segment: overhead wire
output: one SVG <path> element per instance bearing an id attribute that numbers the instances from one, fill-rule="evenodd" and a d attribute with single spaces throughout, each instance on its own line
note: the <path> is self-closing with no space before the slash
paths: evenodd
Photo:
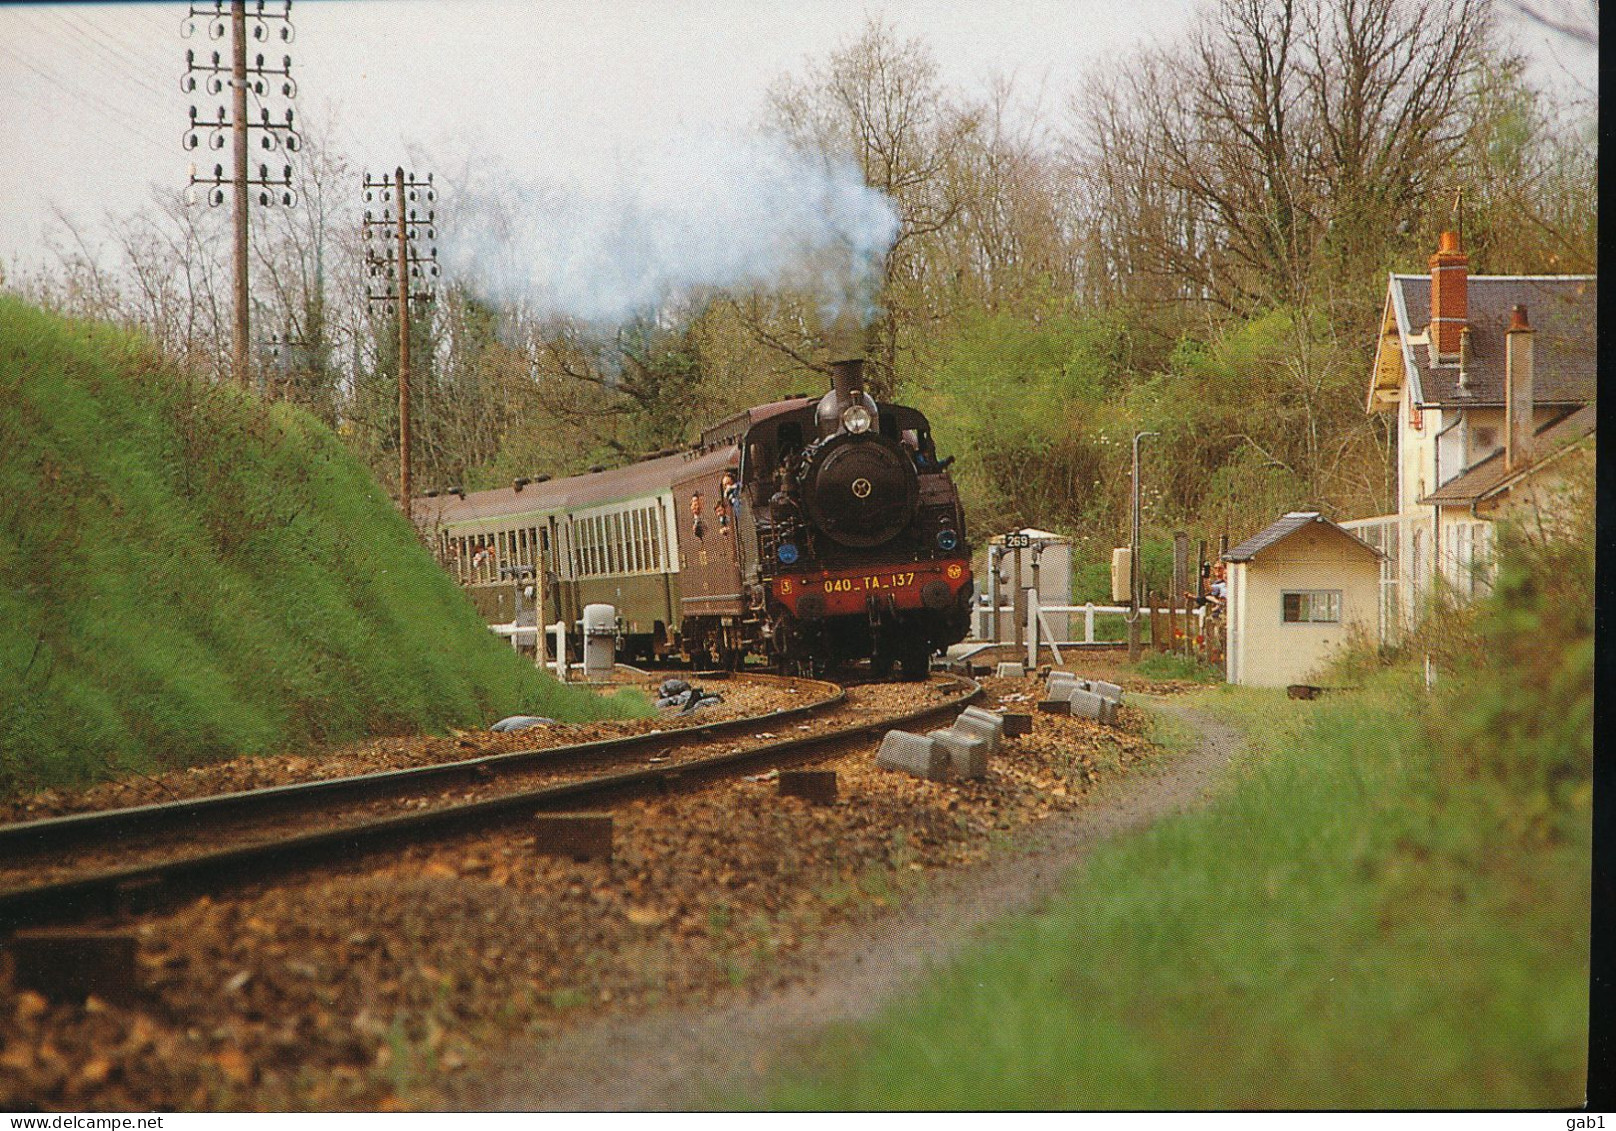
<path id="1" fill-rule="evenodd" d="M 61 76 L 42 69 L 7 44 L 0 42 L 0 52 L 9 56 L 22 66 L 82 105 L 84 109 L 94 111 L 100 115 L 101 121 L 86 116 L 85 122 L 93 127 L 100 127 L 104 136 L 113 141 L 126 143 L 130 134 L 134 134 L 152 146 L 165 149 L 172 146 L 172 142 L 158 140 L 144 125 L 137 122 L 117 107 L 73 84 Z M 22 94 L 36 94 L 23 86 Z M 123 133 L 106 133 L 105 129 L 116 129 Z"/>
<path id="2" fill-rule="evenodd" d="M 63 73 L 60 67 L 51 66 L 48 55 L 35 54 L 31 57 L 20 52 L 11 41 L 0 41 L 0 49 L 23 67 L 61 92 L 82 108 L 97 113 L 110 124 L 126 131 L 126 135 L 115 139 L 126 143 L 130 134 L 157 148 L 168 149 L 174 144 L 168 140 L 159 141 L 151 131 L 149 123 L 141 121 L 132 114 L 128 105 L 109 100 L 95 85 L 80 79 L 77 72 Z M 77 56 L 93 74 L 104 70 L 99 61 L 82 57 L 61 36 L 30 21 L 24 20 L 31 31 L 47 42 L 55 42 L 65 49 L 64 53 Z M 25 83 L 18 87 L 24 95 L 32 93 Z"/>
<path id="3" fill-rule="evenodd" d="M 99 53 L 104 58 L 108 60 L 125 81 L 158 97 L 169 97 L 170 92 L 153 85 L 131 61 L 131 57 L 118 49 L 116 43 L 109 41 L 94 25 L 63 12 L 52 12 L 62 21 L 65 28 L 80 41 Z"/>

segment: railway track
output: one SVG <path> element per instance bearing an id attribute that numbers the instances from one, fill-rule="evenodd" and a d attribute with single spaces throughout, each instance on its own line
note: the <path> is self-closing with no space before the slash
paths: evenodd
<path id="1" fill-rule="evenodd" d="M 596 809 L 627 797 L 692 789 L 741 772 L 780 767 L 822 756 L 878 731 L 920 724 L 955 711 L 981 694 L 980 686 L 960 676 L 933 676 L 946 696 L 917 710 L 890 715 L 855 717 L 794 738 L 778 739 L 767 728 L 847 708 L 845 691 L 833 684 L 798 679 L 796 686 L 816 686 L 824 693 L 811 703 L 746 718 L 561 747 L 493 755 L 450 763 L 0 826 L 0 857 L 7 861 L 0 879 L 0 937 L 22 928 L 79 923 L 146 911 L 201 895 L 399 847 L 526 820 L 541 812 Z M 17 883 L 17 876 L 49 872 L 48 881 Z M 377 817 L 379 805 L 417 809 Z M 645 765 L 647 750 L 664 763 Z M 591 773 L 567 775 L 585 764 Z"/>

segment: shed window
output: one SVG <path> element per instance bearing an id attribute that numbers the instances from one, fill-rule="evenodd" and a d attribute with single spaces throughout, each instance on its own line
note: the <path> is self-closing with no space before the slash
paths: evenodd
<path id="1" fill-rule="evenodd" d="M 1340 623 L 1341 591 L 1287 591 L 1282 594 L 1282 618 L 1284 623 Z"/>

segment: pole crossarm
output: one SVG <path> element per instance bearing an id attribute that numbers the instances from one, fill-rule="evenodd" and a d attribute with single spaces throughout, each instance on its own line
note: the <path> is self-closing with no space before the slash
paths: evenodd
<path id="1" fill-rule="evenodd" d="M 226 185 L 232 188 L 234 313 L 232 335 L 232 370 L 235 382 L 244 390 L 250 386 L 249 198 L 256 187 L 260 206 L 295 204 L 290 163 L 273 172 L 267 162 L 260 162 L 256 178 L 249 164 L 249 139 L 257 135 L 261 150 L 292 153 L 302 148 L 292 107 L 285 108 L 283 120 L 273 120 L 268 106 L 260 106 L 256 122 L 248 114 L 247 95 L 268 98 L 277 84 L 280 97 L 293 98 L 297 91 L 290 54 L 282 54 L 278 66 L 261 51 L 248 60 L 248 36 L 262 44 L 276 38 L 287 45 L 295 38 L 290 16 L 291 0 L 266 8 L 266 0 L 256 0 L 249 13 L 247 0 L 215 0 L 211 6 L 190 4 L 181 30 L 185 38 L 203 33 L 212 41 L 230 40 L 229 62 L 222 49 L 210 51 L 205 59 L 195 47 L 186 50 L 186 72 L 181 80 L 181 91 L 194 96 L 200 91 L 220 100 L 210 117 L 192 103 L 181 146 L 190 152 L 205 147 L 212 152 L 232 148 L 232 169 L 228 177 L 222 162 L 214 165 L 211 175 L 199 174 L 194 162 L 189 169 L 190 188 L 205 187 L 209 207 L 223 205 Z M 222 103 L 228 90 L 229 107 Z"/>
<path id="2" fill-rule="evenodd" d="M 401 509 L 409 517 L 412 496 L 411 441 L 411 304 L 431 301 L 438 273 L 435 218 L 436 193 L 432 173 L 421 179 L 398 168 L 389 176 L 363 175 L 364 207 L 362 238 L 369 280 L 374 284 L 385 278 L 392 293 L 367 289 L 367 301 L 385 304 L 386 311 L 398 318 L 399 360 L 399 500 Z"/>
<path id="3" fill-rule="evenodd" d="M 218 49 L 204 56 L 192 47 L 186 50 L 186 73 L 181 80 L 181 91 L 194 95 L 201 91 L 220 100 L 239 89 L 261 99 L 272 96 L 273 79 L 279 79 L 277 95 L 292 100 L 298 93 L 290 55 L 283 53 L 277 65 L 260 51 L 247 61 L 244 41 L 236 51 L 239 60 L 230 60 Z M 195 105 L 189 106 L 189 123 L 182 136 L 182 147 L 189 151 L 204 148 L 215 151 L 225 150 L 238 126 L 258 134 L 260 148 L 270 151 L 298 152 L 303 144 L 292 107 L 285 108 L 281 117 L 273 118 L 269 107 L 260 105 L 256 121 L 242 107 L 228 107 L 220 102 L 209 117 Z M 281 11 L 266 10 L 264 0 L 259 0 L 250 12 L 243 0 L 234 5 L 219 0 L 209 8 L 192 5 L 182 33 L 188 38 L 195 35 L 205 26 L 208 38 L 218 40 L 229 36 L 235 7 L 241 7 L 242 34 L 263 41 L 271 37 L 270 21 L 279 21 L 278 38 L 289 44 L 294 37 L 290 16 L 291 0 L 281 0 Z M 199 176 L 192 165 L 190 184 L 210 187 L 209 204 L 222 204 L 221 182 L 230 183 L 217 165 L 213 177 Z M 283 191 L 278 200 L 260 193 L 260 204 L 294 204 L 291 194 Z M 289 176 L 269 182 L 275 187 L 289 187 Z M 248 182 L 258 184 L 267 177 Z"/>

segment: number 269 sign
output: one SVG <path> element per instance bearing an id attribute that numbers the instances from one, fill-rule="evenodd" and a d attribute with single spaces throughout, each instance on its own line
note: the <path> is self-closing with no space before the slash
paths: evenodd
<path id="1" fill-rule="evenodd" d="M 1022 549 L 1031 547 L 1031 536 L 1025 533 L 1010 533 L 1003 536 L 1003 548 L 1008 549 Z"/>

